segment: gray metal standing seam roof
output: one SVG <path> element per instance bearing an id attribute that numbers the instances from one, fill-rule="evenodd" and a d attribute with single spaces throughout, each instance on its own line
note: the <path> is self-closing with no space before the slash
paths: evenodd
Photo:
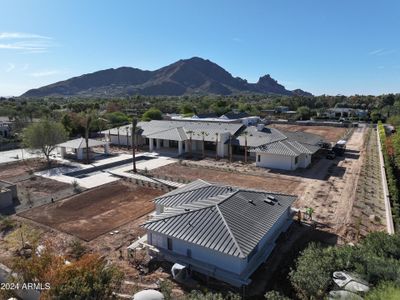
<path id="1" fill-rule="evenodd" d="M 150 138 L 165 139 L 179 141 L 184 141 L 190 139 L 190 137 L 194 140 L 202 140 L 204 135 L 204 140 L 207 141 L 215 142 L 216 134 L 229 133 L 233 136 L 232 145 L 244 146 L 247 138 L 247 144 L 250 152 L 261 152 L 274 154 L 296 156 L 302 153 L 311 154 L 315 153 L 319 148 L 319 144 L 325 140 L 319 135 L 303 132 L 295 132 L 283 131 L 273 128 L 266 127 L 260 131 L 254 126 L 245 126 L 239 123 L 234 123 L 191 121 L 163 120 L 154 120 L 149 122 L 139 122 L 137 126 L 141 129 L 141 135 Z M 130 125 L 125 125 L 120 128 L 120 134 L 125 134 Z M 118 128 L 102 131 L 105 133 L 118 134 Z M 247 132 L 246 138 L 242 133 Z M 130 129 L 127 134 L 130 135 Z M 229 143 L 228 139 L 225 143 Z"/>
<path id="2" fill-rule="evenodd" d="M 229 192 L 194 201 L 189 201 L 181 206 L 168 209 L 143 225 L 146 229 L 202 246 L 227 254 L 243 258 L 247 257 L 277 221 L 295 201 L 296 196 L 280 194 L 262 191 L 248 190 L 231 187 Z M 267 199 L 269 195 L 273 200 Z"/>
<path id="3" fill-rule="evenodd" d="M 216 134 L 227 133 L 233 135 L 245 125 L 238 123 L 214 122 L 194 121 L 162 120 L 153 120 L 148 122 L 139 122 L 136 127 L 141 128 L 141 135 L 148 137 L 155 137 L 157 133 L 161 135 L 156 138 L 167 139 L 167 135 L 172 135 L 172 137 L 177 137 L 176 133 L 169 130 L 180 128 L 181 132 L 179 137 L 184 138 L 181 134 L 183 132 L 186 136 L 186 141 L 191 136 L 193 140 L 202 140 L 203 138 L 202 132 L 204 132 L 204 141 L 215 141 L 216 137 Z M 118 128 L 114 128 L 102 131 L 104 135 L 110 133 L 114 135 L 118 134 Z M 126 133 L 125 127 L 131 128 L 131 125 L 124 125 L 119 128 L 120 134 Z M 129 130 L 127 135 L 131 135 L 131 130 Z M 161 133 L 165 132 L 165 136 Z"/>
<path id="4" fill-rule="evenodd" d="M 210 185 L 191 190 L 180 192 L 182 193 L 176 193 L 173 195 L 158 197 L 153 201 L 157 204 L 161 204 L 170 207 L 176 207 L 189 203 L 193 202 L 198 201 L 219 195 L 228 193 L 232 191 L 232 187 L 214 185 Z"/>
<path id="5" fill-rule="evenodd" d="M 247 138 L 247 147 L 255 147 L 260 146 L 264 144 L 270 143 L 287 139 L 287 137 L 280 131 L 274 128 L 265 128 L 261 131 L 257 130 L 256 126 L 249 126 L 242 131 L 232 142 L 233 145 L 238 145 L 243 146 L 245 145 L 245 141 Z M 245 137 L 244 132 L 248 132 Z"/>
<path id="6" fill-rule="evenodd" d="M 284 141 L 280 141 L 268 144 L 253 148 L 249 149 L 250 152 L 260 152 L 272 154 L 291 156 L 297 156 L 303 153 L 308 154 L 314 154 L 321 147 L 305 144 L 303 144 L 296 141 L 286 140 L 282 140 Z"/>
<path id="7" fill-rule="evenodd" d="M 180 193 L 198 188 L 212 185 L 212 184 L 201 179 L 198 179 L 191 182 L 169 192 L 159 197 L 155 198 L 156 199 L 172 195 Z"/>

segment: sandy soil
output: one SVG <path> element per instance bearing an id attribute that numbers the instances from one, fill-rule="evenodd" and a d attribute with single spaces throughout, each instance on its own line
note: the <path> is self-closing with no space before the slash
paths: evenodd
<path id="1" fill-rule="evenodd" d="M 152 199 L 163 193 L 162 191 L 138 186 L 121 182 L 105 185 L 63 200 L 50 204 L 38 207 L 20 214 L 21 216 L 74 235 L 84 240 L 89 241 L 95 238 L 154 210 L 154 206 Z"/>
<path id="2" fill-rule="evenodd" d="M 302 126 L 298 125 L 280 124 L 272 124 L 267 126 L 274 128 L 276 128 L 281 130 L 292 131 L 296 132 L 297 131 L 303 131 L 309 133 L 311 133 L 323 136 L 327 141 L 331 142 L 335 142 L 341 138 L 345 133 L 347 129 L 347 128 L 338 127 L 322 126 Z"/>
<path id="3" fill-rule="evenodd" d="M 349 237 L 357 240 L 372 231 L 386 231 L 386 220 L 384 199 L 381 174 L 380 172 L 377 136 L 375 129 L 368 129 L 368 132 L 362 153 L 362 163 L 363 163 L 358 182 L 356 192 L 352 213 L 350 226 L 347 227 L 344 234 Z"/>
<path id="4" fill-rule="evenodd" d="M 168 177 L 183 179 L 193 181 L 191 180 L 202 179 L 211 182 L 226 184 L 241 187 L 265 190 L 283 193 L 293 194 L 302 182 L 296 178 L 288 179 L 275 175 L 266 175 L 262 176 L 241 174 L 237 172 L 230 172 L 222 170 L 212 170 L 200 167 L 192 166 L 186 166 L 175 163 L 153 170 L 153 173 L 159 176 L 170 176 Z"/>
<path id="5" fill-rule="evenodd" d="M 30 193 L 36 197 L 45 197 L 50 195 L 55 194 L 65 189 L 71 188 L 71 184 L 69 184 L 54 180 L 47 178 L 35 176 L 31 179 L 24 180 L 17 183 L 18 187 L 18 190 L 22 189 L 29 190 Z"/>
<path id="6" fill-rule="evenodd" d="M 15 182 L 28 178 L 34 172 L 42 170 L 47 169 L 47 162 L 43 160 L 37 159 L 29 159 L 29 160 L 14 162 L 0 165 L 0 180 L 5 180 Z M 60 166 L 57 162 L 53 162 L 51 167 L 58 167 Z"/>
<path id="7" fill-rule="evenodd" d="M 332 164 L 326 164 L 326 159 L 320 160 L 314 168 L 316 171 L 313 178 L 308 179 L 309 181 L 303 193 L 295 204 L 296 207 L 303 209 L 307 207 L 312 207 L 315 211 L 313 219 L 325 227 L 327 231 L 337 234 L 342 239 L 342 242 L 351 241 L 355 241 L 345 236 L 346 228 L 352 224 L 352 212 L 354 203 L 356 196 L 356 189 L 362 166 L 365 153 L 363 148 L 365 133 L 365 128 L 359 128 L 354 132 L 347 145 L 347 152 L 344 157 L 339 157 L 334 160 Z"/>

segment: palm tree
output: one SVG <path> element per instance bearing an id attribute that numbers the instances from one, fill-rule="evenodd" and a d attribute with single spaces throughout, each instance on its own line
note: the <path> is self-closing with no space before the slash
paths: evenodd
<path id="1" fill-rule="evenodd" d="M 245 163 L 249 162 L 248 161 L 248 157 L 247 148 L 248 148 L 247 143 L 247 139 L 248 133 L 249 132 L 245 131 L 240 135 L 244 136 L 245 140 L 245 147 L 244 145 L 245 149 Z"/>
<path id="2" fill-rule="evenodd" d="M 215 133 L 216 137 L 216 160 L 218 160 L 218 133 Z"/>
<path id="3" fill-rule="evenodd" d="M 126 136 L 127 148 L 129 151 L 129 130 L 130 132 L 129 127 L 128 125 L 127 127 L 125 127 L 126 132 Z"/>
<path id="4" fill-rule="evenodd" d="M 85 134 L 86 152 L 86 163 L 89 164 L 90 162 L 89 140 L 90 127 L 92 122 L 92 115 L 90 112 L 86 112 L 82 117 L 81 121 L 83 126 L 85 130 Z"/>
<path id="5" fill-rule="evenodd" d="M 200 136 L 202 136 L 202 157 L 205 158 L 205 136 L 208 136 L 208 133 L 204 131 L 201 131 L 199 135 Z"/>
<path id="6" fill-rule="evenodd" d="M 189 158 L 193 157 L 192 156 L 192 136 L 194 132 L 195 131 L 190 131 L 192 130 L 188 131 L 185 133 L 189 134 Z"/>
<path id="7" fill-rule="evenodd" d="M 135 173 L 137 172 L 136 165 L 135 149 L 136 145 L 136 140 L 137 126 L 137 122 L 136 118 L 133 118 L 132 121 L 132 130 L 131 134 L 132 140 L 132 150 L 133 168 L 133 172 Z"/>
<path id="8" fill-rule="evenodd" d="M 232 162 L 232 136 L 233 135 L 229 134 L 229 162 Z"/>
<path id="9" fill-rule="evenodd" d="M 117 128 L 118 141 L 118 145 L 120 148 L 120 127 Z"/>

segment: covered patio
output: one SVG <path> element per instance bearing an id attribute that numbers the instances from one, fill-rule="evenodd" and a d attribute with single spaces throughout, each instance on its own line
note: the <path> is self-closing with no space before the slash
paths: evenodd
<path id="1" fill-rule="evenodd" d="M 62 158 L 66 158 L 68 156 L 74 156 L 78 160 L 83 160 L 86 156 L 86 140 L 83 138 L 77 138 L 79 139 L 74 139 L 57 145 L 58 152 Z M 104 147 L 104 154 L 109 154 L 109 142 L 96 140 L 92 139 L 88 139 L 88 143 L 90 155 L 91 158 L 96 154 L 93 150 L 94 147 Z"/>

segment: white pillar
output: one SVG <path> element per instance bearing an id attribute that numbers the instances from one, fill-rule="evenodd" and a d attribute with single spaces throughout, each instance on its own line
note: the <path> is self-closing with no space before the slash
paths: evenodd
<path id="1" fill-rule="evenodd" d="M 178 154 L 181 155 L 182 155 L 183 151 L 183 142 L 182 141 L 178 141 Z"/>
<path id="2" fill-rule="evenodd" d="M 64 158 L 66 154 L 66 148 L 64 147 L 60 147 L 60 154 L 61 158 Z"/>
<path id="3" fill-rule="evenodd" d="M 161 147 L 161 140 L 160 139 L 156 139 L 156 149 L 160 149 Z"/>
<path id="4" fill-rule="evenodd" d="M 149 138 L 149 148 L 150 152 L 153 152 L 154 145 L 153 138 Z"/>
<path id="5" fill-rule="evenodd" d="M 83 148 L 79 148 L 78 150 L 77 148 L 77 158 L 78 160 L 82 160 L 83 158 Z"/>
<path id="6" fill-rule="evenodd" d="M 185 152 L 189 152 L 189 140 L 185 140 Z"/>
<path id="7" fill-rule="evenodd" d="M 104 152 L 105 154 L 109 154 L 109 144 L 108 143 L 104 145 Z"/>

